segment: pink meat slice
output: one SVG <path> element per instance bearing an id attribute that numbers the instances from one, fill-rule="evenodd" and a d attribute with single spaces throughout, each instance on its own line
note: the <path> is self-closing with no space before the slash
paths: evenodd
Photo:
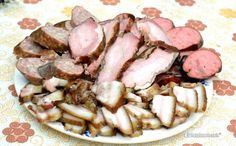
<path id="1" fill-rule="evenodd" d="M 152 84 L 154 81 L 156 76 L 169 70 L 176 58 L 177 58 L 178 54 L 177 52 L 171 52 L 163 50 L 159 48 L 156 48 L 152 54 L 146 59 L 139 59 L 135 60 L 123 74 L 121 81 L 125 84 L 126 87 L 135 88 L 135 90 L 143 89 L 147 88 L 152 85 Z"/>
<path id="2" fill-rule="evenodd" d="M 107 49 L 115 40 L 119 31 L 119 21 L 114 19 L 115 20 L 108 20 L 101 23 L 100 24 L 102 25 L 104 32 L 106 40 L 106 46 L 103 51 L 100 55 L 97 60 L 95 60 L 90 64 L 86 70 L 88 71 L 91 76 L 95 77 L 100 66 L 105 56 L 105 53 Z"/>
<path id="3" fill-rule="evenodd" d="M 109 81 L 113 81 L 117 79 L 120 75 L 120 74 L 128 61 L 133 58 L 138 49 L 139 39 L 136 37 L 131 33 L 125 33 L 122 37 L 118 37 L 115 42 L 108 50 L 105 56 L 104 61 L 105 63 L 100 72 L 98 78 L 98 83 Z"/>
<path id="4" fill-rule="evenodd" d="M 177 27 L 167 32 L 167 34 L 171 41 L 173 45 L 174 46 L 180 50 L 192 50 L 200 48 L 203 42 L 201 35 L 198 31 L 192 28 L 188 27 Z"/>
<path id="5" fill-rule="evenodd" d="M 158 17 L 151 19 L 157 24 L 166 32 L 174 28 L 174 24 L 173 21 L 169 20 L 171 19 L 161 17 Z"/>
<path id="6" fill-rule="evenodd" d="M 69 40 L 70 50 L 73 58 L 78 62 L 84 61 L 82 60 L 87 57 L 92 59 L 97 58 L 103 50 L 104 48 L 105 42 L 104 35 L 102 27 L 91 18 L 89 18 L 81 24 L 73 29 L 70 33 Z"/>
<path id="7" fill-rule="evenodd" d="M 126 13 L 122 13 L 118 15 L 114 18 L 120 21 L 120 33 L 129 32 L 130 32 L 131 27 L 132 27 L 135 20 L 135 16 L 131 15 L 133 14 Z"/>
<path id="8" fill-rule="evenodd" d="M 75 6 L 72 11 L 71 21 L 70 22 L 73 27 L 74 27 L 79 25 L 89 18 L 93 18 L 94 20 L 98 22 L 99 20 L 84 8 L 81 6 Z"/>
<path id="9" fill-rule="evenodd" d="M 138 28 L 144 36 L 146 40 L 152 41 L 155 42 L 163 42 L 168 45 L 172 46 L 172 44 L 170 40 L 169 39 L 166 34 L 159 25 L 156 24 L 153 20 L 146 18 L 143 19 L 138 21 L 137 22 L 137 26 Z"/>
<path id="10" fill-rule="evenodd" d="M 141 35 L 140 31 L 139 31 L 136 23 L 135 22 L 131 28 L 130 32 L 136 36 L 136 37 L 140 39 L 142 35 Z"/>
<path id="11" fill-rule="evenodd" d="M 210 50 L 206 49 L 199 49 L 188 56 L 183 65 L 183 70 L 188 73 L 186 74 L 190 77 L 198 79 L 206 79 L 214 75 L 221 70 L 222 66 L 222 64 L 221 60 L 218 55 L 214 52 Z"/>

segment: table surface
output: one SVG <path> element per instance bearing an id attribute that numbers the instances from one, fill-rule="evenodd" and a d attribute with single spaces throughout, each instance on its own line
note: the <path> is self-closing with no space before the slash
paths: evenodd
<path id="1" fill-rule="evenodd" d="M 186 25 L 199 30 L 203 36 L 204 42 L 203 47 L 213 49 L 220 54 L 223 64 L 222 72 L 218 74 L 214 82 L 214 95 L 212 103 L 202 119 L 195 125 L 189 129 L 173 137 L 155 142 L 143 144 L 138 144 L 149 146 L 163 145 L 198 146 L 210 146 L 208 145 L 231 146 L 236 145 L 236 90 L 236 34 L 236 0 L 140 0 L 48 0 L 9 0 L 10 2 L 0 6 L 0 114 L 0 128 L 1 132 L 0 137 L 0 145 L 24 145 L 62 146 L 66 145 L 81 146 L 107 145 L 85 141 L 67 136 L 37 122 L 23 107 L 19 105 L 14 86 L 14 74 L 16 59 L 12 53 L 14 46 L 22 40 L 34 30 L 47 22 L 54 23 L 64 20 L 70 19 L 71 10 L 75 5 L 79 5 L 83 6 L 101 20 L 112 18 L 122 12 L 128 12 L 140 17 L 167 17 L 174 21 L 175 26 L 182 26 Z M 20 133 L 24 131 L 26 136 L 17 136 L 17 132 Z M 16 136 L 9 134 L 13 129 Z M 25 130 L 16 129 L 19 125 Z"/>

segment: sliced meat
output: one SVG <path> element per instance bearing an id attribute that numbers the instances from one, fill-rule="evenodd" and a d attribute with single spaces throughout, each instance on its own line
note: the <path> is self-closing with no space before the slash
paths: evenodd
<path id="1" fill-rule="evenodd" d="M 42 84 L 42 79 L 43 79 L 40 75 L 38 71 L 38 67 L 39 67 L 46 64 L 48 62 L 44 62 L 39 58 L 24 58 L 19 60 L 18 59 L 16 66 L 17 68 L 25 77 L 27 79 L 33 84 L 38 85 Z"/>
<path id="2" fill-rule="evenodd" d="M 209 50 L 205 49 L 201 49 L 196 51 L 195 52 L 188 56 L 183 65 L 183 70 L 188 73 L 187 74 L 189 77 L 197 79 L 206 79 L 214 75 L 220 71 L 222 67 L 222 63 L 221 60 L 217 54 Z"/>
<path id="3" fill-rule="evenodd" d="M 102 25 L 106 40 L 106 47 L 109 47 L 115 40 L 119 31 L 120 24 L 119 20 L 113 19 L 109 20 L 107 20 L 99 23 Z"/>
<path id="4" fill-rule="evenodd" d="M 31 33 L 30 37 L 37 43 L 44 47 L 54 50 L 57 52 L 62 52 L 68 50 L 69 46 L 68 45 L 68 40 L 69 32 L 63 29 L 64 28 L 55 27 L 50 24 L 48 24 L 38 29 L 32 33 Z"/>
<path id="5" fill-rule="evenodd" d="M 120 27 L 119 34 L 122 34 L 126 32 L 130 32 L 131 28 L 132 27 L 134 22 L 135 22 L 135 16 L 131 14 L 127 13 L 122 13 L 118 15 L 114 18 L 120 21 Z"/>
<path id="6" fill-rule="evenodd" d="M 96 92 L 96 99 L 100 102 L 107 108 L 110 110 L 116 111 L 121 105 L 123 105 L 125 99 L 124 97 L 126 93 L 126 90 L 124 84 L 120 82 L 116 81 L 111 81 L 113 82 L 105 82 L 98 84 L 98 86 Z"/>
<path id="7" fill-rule="evenodd" d="M 174 28 L 175 27 L 173 21 L 169 20 L 171 19 L 161 17 L 158 17 L 151 19 L 157 24 L 166 32 Z"/>
<path id="8" fill-rule="evenodd" d="M 70 34 L 69 39 L 70 50 L 73 58 L 76 59 L 77 62 L 87 61 L 89 59 L 93 60 L 97 58 L 100 55 L 104 48 L 105 44 L 105 39 L 102 27 L 96 22 L 91 18 L 89 18 L 81 24 L 76 27 L 72 30 Z"/>
<path id="9" fill-rule="evenodd" d="M 14 49 L 14 54 L 19 58 L 35 57 L 39 57 L 41 56 L 41 52 L 47 49 L 45 49 L 36 43 L 34 42 L 33 41 L 30 37 L 26 37 L 23 41 L 18 44 Z"/>
<path id="10" fill-rule="evenodd" d="M 134 23 L 131 28 L 130 31 L 132 33 L 138 38 L 140 39 L 142 36 L 142 35 L 139 30 L 136 23 Z"/>
<path id="11" fill-rule="evenodd" d="M 156 48 L 152 54 L 146 59 L 138 59 L 133 62 L 123 74 L 121 81 L 125 84 L 126 87 L 135 88 L 135 90 L 142 89 L 144 89 L 150 86 L 151 86 L 154 81 L 156 76 L 169 70 L 175 60 L 178 55 L 178 53 L 174 52 L 170 52 L 163 50 L 159 48 Z"/>
<path id="12" fill-rule="evenodd" d="M 174 120 L 175 115 L 176 103 L 176 98 L 172 96 L 155 95 L 152 102 L 153 106 L 152 107 L 152 112 L 155 113 L 160 120 L 163 125 L 167 127 L 170 127 L 172 124 Z"/>
<path id="13" fill-rule="evenodd" d="M 57 59 L 57 61 L 56 59 L 54 63 L 55 69 L 55 76 L 59 78 L 61 78 L 67 80 L 73 80 L 79 78 L 80 76 L 83 72 L 84 71 L 82 65 L 80 64 L 75 64 L 73 59 Z"/>
<path id="14" fill-rule="evenodd" d="M 23 41 L 18 44 L 14 49 L 14 54 L 19 58 L 30 58 L 39 57 L 43 60 L 53 60 L 58 57 L 58 54 L 53 50 L 46 49 L 41 46 L 33 41 L 30 37 L 26 37 Z"/>
<path id="15" fill-rule="evenodd" d="M 127 64 L 128 61 L 132 59 L 136 52 L 137 52 L 139 43 L 139 39 L 135 37 L 132 33 L 127 33 L 122 36 L 123 37 L 118 37 L 115 42 L 108 50 L 106 55 L 104 59 L 105 63 L 102 69 L 99 74 L 98 79 L 98 83 L 104 82 L 107 81 L 113 81 L 117 79 L 120 75 L 120 74 Z"/>
<path id="16" fill-rule="evenodd" d="M 117 37 L 117 35 L 119 31 L 119 24 L 120 24 L 118 20 L 109 20 L 105 21 L 99 23 L 102 25 L 104 32 L 106 40 L 106 44 L 104 49 L 102 53 L 100 55 L 97 60 L 95 60 L 90 64 L 86 70 L 88 71 L 91 76 L 95 77 L 97 76 L 97 72 L 101 64 L 103 59 L 104 59 L 106 51 L 109 46 L 114 43 L 114 42 Z"/>
<path id="17" fill-rule="evenodd" d="M 49 62 L 41 66 L 39 66 L 37 70 L 38 70 L 39 75 L 44 79 L 48 79 L 52 78 L 55 74 L 55 70 L 54 63 L 53 62 Z"/>
<path id="18" fill-rule="evenodd" d="M 62 21 L 53 25 L 56 27 L 59 27 L 64 29 L 68 31 L 71 31 L 73 28 L 71 24 L 71 21 L 69 20 L 64 20 L 66 21 Z"/>
<path id="19" fill-rule="evenodd" d="M 143 19 L 138 21 L 137 22 L 137 26 L 138 28 L 144 36 L 144 37 L 146 41 L 157 42 L 158 44 L 163 46 L 166 47 L 165 45 L 172 46 L 172 44 L 170 40 L 169 39 L 166 34 L 159 25 L 156 24 L 153 20 L 146 18 Z"/>
<path id="20" fill-rule="evenodd" d="M 197 49 L 201 47 L 203 43 L 202 37 L 200 33 L 196 30 L 192 28 L 188 27 L 177 27 L 172 29 L 167 32 L 167 35 L 171 41 L 173 45 L 174 46 L 180 50 L 184 50 L 188 49 L 189 50 L 193 49 Z"/>
<path id="21" fill-rule="evenodd" d="M 94 20 L 98 22 L 99 20 L 84 8 L 81 6 L 75 6 L 72 11 L 71 24 L 73 27 L 80 25 L 82 23 L 89 18 L 93 18 Z"/>

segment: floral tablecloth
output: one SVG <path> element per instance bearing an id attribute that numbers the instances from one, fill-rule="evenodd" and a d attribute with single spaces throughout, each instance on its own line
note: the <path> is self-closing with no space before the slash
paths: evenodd
<path id="1" fill-rule="evenodd" d="M 67 136 L 37 122 L 23 107 L 19 105 L 18 100 L 14 86 L 14 75 L 16 59 L 12 53 L 13 47 L 38 27 L 45 24 L 46 22 L 55 23 L 63 20 L 70 19 L 71 10 L 75 5 L 79 5 L 83 6 L 98 17 L 101 20 L 111 18 L 122 12 L 128 12 L 140 17 L 156 17 L 160 16 L 169 18 L 173 20 L 176 26 L 190 26 L 200 31 L 204 39 L 204 47 L 214 49 L 221 56 L 223 63 L 223 69 L 214 82 L 214 95 L 212 103 L 202 119 L 191 128 L 173 137 L 155 142 L 140 145 L 154 146 L 160 145 L 198 146 L 207 146 L 211 145 L 228 146 L 232 146 L 236 145 L 236 63 L 236 0 L 7 0 L 10 2 L 0 5 L 0 115 L 0 128 L 1 132 L 0 137 L 0 146 L 15 145 L 26 145 L 59 146 L 78 146 L 98 146 L 107 144 L 102 144 L 85 141 Z"/>

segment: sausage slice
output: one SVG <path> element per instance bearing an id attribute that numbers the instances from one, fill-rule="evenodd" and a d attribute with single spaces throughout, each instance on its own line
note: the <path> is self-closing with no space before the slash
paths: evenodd
<path id="1" fill-rule="evenodd" d="M 177 27 L 167 32 L 167 35 L 171 41 L 173 46 L 174 46 L 180 50 L 192 50 L 200 48 L 202 46 L 203 42 L 201 34 L 196 30 L 192 28 L 188 27 Z"/>
<path id="2" fill-rule="evenodd" d="M 43 79 L 40 75 L 38 71 L 38 67 L 39 67 L 46 64 L 48 62 L 44 62 L 39 58 L 22 58 L 24 59 L 19 59 L 17 62 L 16 66 L 17 68 L 25 77 L 27 79 L 33 84 L 38 85 L 42 84 L 42 79 Z"/>
<path id="3" fill-rule="evenodd" d="M 174 28 L 175 27 L 173 21 L 169 20 L 171 19 L 161 17 L 158 17 L 151 19 L 157 24 L 166 32 Z"/>
<path id="4" fill-rule="evenodd" d="M 190 77 L 197 79 L 205 79 L 210 77 L 214 75 L 221 70 L 222 66 L 222 64 L 221 60 L 217 54 L 209 50 L 205 49 L 201 49 L 194 52 L 188 56 L 183 65 L 183 70 L 188 73 L 186 74 Z"/>
<path id="5" fill-rule="evenodd" d="M 63 29 L 64 28 L 55 27 L 50 24 L 48 24 L 40 28 L 35 31 L 30 35 L 33 40 L 37 43 L 45 47 L 56 51 L 57 52 L 63 52 L 67 50 L 68 50 L 68 40 L 69 32 Z"/>
<path id="6" fill-rule="evenodd" d="M 54 63 L 55 71 L 55 76 L 59 78 L 61 78 L 67 80 L 73 80 L 79 78 L 81 74 L 82 74 L 84 70 L 81 64 L 75 64 L 73 59 L 65 59 L 59 58 L 61 59 L 56 59 Z"/>

